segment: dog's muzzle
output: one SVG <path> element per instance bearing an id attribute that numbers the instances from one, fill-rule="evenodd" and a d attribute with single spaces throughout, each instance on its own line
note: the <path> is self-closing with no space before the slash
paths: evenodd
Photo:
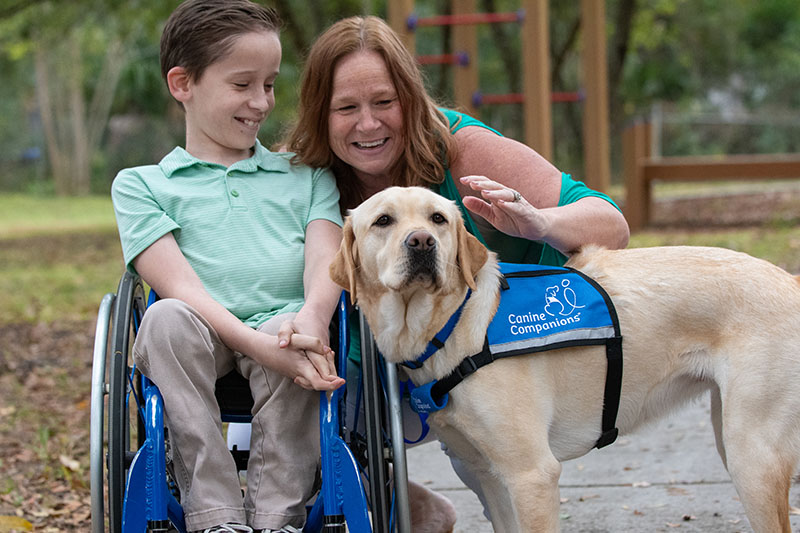
<path id="1" fill-rule="evenodd" d="M 407 281 L 410 282 L 419 280 L 424 281 L 436 282 L 437 276 L 436 262 L 437 244 L 436 239 L 428 232 L 419 230 L 409 234 L 404 242 L 407 258 Z"/>

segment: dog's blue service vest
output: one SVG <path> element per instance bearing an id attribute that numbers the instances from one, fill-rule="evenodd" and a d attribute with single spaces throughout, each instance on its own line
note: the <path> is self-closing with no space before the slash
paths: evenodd
<path id="1" fill-rule="evenodd" d="M 494 355 L 513 355 L 585 344 L 598 344 L 617 335 L 614 310 L 604 291 L 592 280 L 572 269 L 544 266 L 500 263 L 505 282 L 502 287 L 499 307 L 487 331 L 490 352 Z"/>
<path id="2" fill-rule="evenodd" d="M 414 388 L 411 392 L 411 406 L 420 413 L 428 413 L 443 408 L 447 403 L 447 393 L 465 378 L 481 367 L 499 358 L 573 346 L 605 345 L 608 367 L 607 371 L 601 436 L 596 443 L 597 448 L 613 443 L 617 435 L 616 422 L 622 378 L 622 339 L 615 309 L 606 292 L 591 278 L 573 268 L 500 263 L 502 277 L 499 308 L 488 328 L 483 350 L 479 353 L 465 358 L 451 374 L 439 380 Z M 407 366 L 417 368 L 443 345 L 460 316 L 462 305 L 445 327 L 435 337 L 421 357 Z"/>

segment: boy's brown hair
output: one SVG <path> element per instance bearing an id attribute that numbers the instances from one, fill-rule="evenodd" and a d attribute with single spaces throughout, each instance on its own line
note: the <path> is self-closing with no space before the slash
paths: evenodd
<path id="1" fill-rule="evenodd" d="M 162 33 L 160 45 L 160 58 L 162 75 L 166 81 L 169 70 L 176 66 L 181 66 L 186 70 L 190 78 L 196 81 L 200 78 L 207 67 L 227 54 L 234 39 L 243 34 L 251 32 L 270 31 L 279 32 L 281 25 L 280 17 L 275 10 L 247 0 L 187 0 L 180 4 L 169 17 Z"/>

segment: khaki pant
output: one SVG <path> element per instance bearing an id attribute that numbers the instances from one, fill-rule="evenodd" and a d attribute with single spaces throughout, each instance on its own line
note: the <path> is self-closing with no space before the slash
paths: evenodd
<path id="1" fill-rule="evenodd" d="M 157 385 L 164 399 L 166 424 L 170 433 L 175 471 L 188 531 L 196 531 L 228 522 L 245 523 L 256 529 L 278 529 L 287 524 L 302 528 L 306 517 L 305 504 L 310 496 L 320 457 L 318 416 L 319 393 L 301 388 L 285 377 L 226 347 L 208 323 L 190 306 L 176 299 L 164 299 L 153 304 L 146 312 L 133 348 L 134 359 L 143 373 Z M 219 408 L 214 393 L 215 381 L 235 368 L 249 381 L 254 400 L 252 429 L 247 477 L 247 490 L 243 498 L 236 467 L 223 437 Z M 273 318 L 258 329 L 274 336 L 282 322 L 295 316 L 287 314 Z"/>

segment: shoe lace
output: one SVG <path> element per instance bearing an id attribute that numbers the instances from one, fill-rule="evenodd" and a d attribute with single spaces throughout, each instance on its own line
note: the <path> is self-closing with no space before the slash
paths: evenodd
<path id="1" fill-rule="evenodd" d="M 205 529 L 202 533 L 253 533 L 253 531 L 250 527 L 245 525 L 239 524 L 227 523 L 229 524 L 224 524 Z"/>

